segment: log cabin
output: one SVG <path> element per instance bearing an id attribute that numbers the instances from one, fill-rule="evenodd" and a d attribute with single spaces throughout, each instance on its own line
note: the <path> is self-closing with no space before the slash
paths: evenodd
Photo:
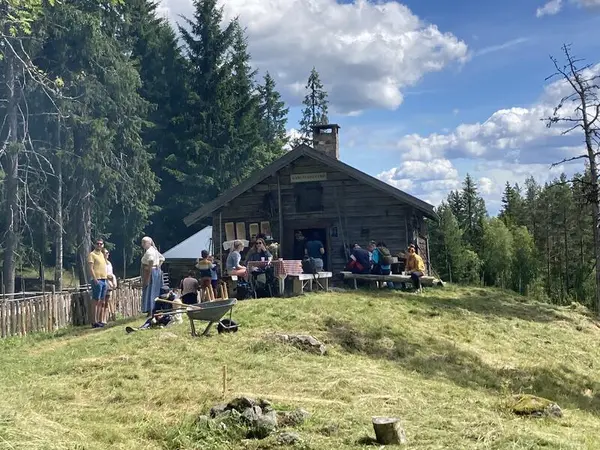
<path id="1" fill-rule="evenodd" d="M 285 259 L 302 259 L 302 246 L 296 241 L 297 237 L 317 235 L 325 246 L 324 269 L 336 273 L 342 270 L 347 262 L 345 248 L 356 242 L 364 247 L 372 240 L 385 242 L 393 255 L 405 251 L 408 245 L 413 243 L 424 260 L 428 273 L 431 272 L 428 240 L 427 219 L 437 219 L 433 206 L 382 181 L 344 163 L 339 158 L 339 125 L 330 124 L 313 127 L 313 146 L 299 145 L 263 169 L 254 173 L 244 181 L 183 219 L 187 227 L 211 217 L 215 250 L 221 249 L 220 257 L 224 259 L 222 242 L 237 239 L 248 239 L 261 232 L 280 244 L 279 256 Z"/>

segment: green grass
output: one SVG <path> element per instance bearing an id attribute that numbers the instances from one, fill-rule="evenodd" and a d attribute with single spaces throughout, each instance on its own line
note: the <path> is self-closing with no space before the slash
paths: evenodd
<path id="1" fill-rule="evenodd" d="M 173 328 L 126 335 L 122 325 L 104 330 L 78 329 L 61 331 L 55 336 L 42 335 L 1 341 L 0 448 L 31 449 L 261 449 L 271 448 L 271 441 L 238 441 L 234 432 L 208 431 L 194 424 L 195 418 L 221 399 L 223 365 L 228 367 L 228 399 L 240 393 L 268 398 L 281 408 L 304 407 L 314 415 L 299 431 L 305 441 L 303 449 L 371 449 L 372 415 L 401 416 L 412 449 L 598 449 L 600 440 L 600 326 L 580 307 L 559 308 L 532 303 L 500 290 L 451 288 L 429 290 L 423 295 L 365 291 L 304 296 L 300 298 L 263 300 L 240 303 L 233 316 L 242 326 L 237 334 L 191 339 L 187 323 Z M 556 401 L 564 410 L 563 419 L 533 419 L 514 416 L 507 406 L 513 394 L 531 393 Z M 325 342 L 330 354 L 321 358 L 264 338 L 270 332 L 308 332 Z"/>
<path id="2" fill-rule="evenodd" d="M 39 272 L 38 268 L 30 267 L 22 267 L 22 268 L 18 266 L 16 272 L 16 276 L 26 278 L 26 290 L 28 285 L 27 280 L 35 280 L 33 284 L 38 285 L 37 281 L 39 278 Z M 67 270 L 63 270 L 63 284 L 65 288 L 70 288 L 78 286 L 78 279 L 74 275 L 72 271 Z M 44 267 L 44 275 L 46 280 L 54 280 L 54 273 L 55 271 L 53 267 Z"/>

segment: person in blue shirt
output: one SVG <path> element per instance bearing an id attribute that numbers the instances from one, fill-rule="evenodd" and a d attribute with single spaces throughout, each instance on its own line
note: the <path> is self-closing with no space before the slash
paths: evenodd
<path id="1" fill-rule="evenodd" d="M 324 246 L 322 242 L 320 241 L 317 233 L 313 233 L 310 239 L 306 244 L 305 251 L 305 255 L 310 258 L 314 259 L 316 271 L 318 272 L 322 271 L 324 267 L 323 256 L 325 252 Z"/>
<path id="2" fill-rule="evenodd" d="M 372 272 L 373 274 L 382 275 L 390 275 L 391 271 L 391 264 L 385 262 L 384 260 L 391 255 L 384 242 L 378 242 L 372 249 L 371 247 L 373 265 Z"/>

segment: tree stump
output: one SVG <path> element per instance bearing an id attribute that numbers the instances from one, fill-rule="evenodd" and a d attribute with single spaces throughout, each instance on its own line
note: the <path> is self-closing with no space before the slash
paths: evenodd
<path id="1" fill-rule="evenodd" d="M 372 420 L 377 442 L 382 445 L 389 445 L 406 444 L 406 439 L 405 432 L 401 424 L 400 419 L 388 417 L 373 417 Z"/>

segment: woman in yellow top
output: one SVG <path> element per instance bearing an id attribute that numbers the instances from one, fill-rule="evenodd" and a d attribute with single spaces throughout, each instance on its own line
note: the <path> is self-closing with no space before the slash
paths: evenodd
<path id="1" fill-rule="evenodd" d="M 417 292 L 421 292 L 421 285 L 420 278 L 424 275 L 425 267 L 423 260 L 415 251 L 415 247 L 412 243 L 408 249 L 408 256 L 407 256 L 405 269 L 410 275 L 412 283 Z"/>

